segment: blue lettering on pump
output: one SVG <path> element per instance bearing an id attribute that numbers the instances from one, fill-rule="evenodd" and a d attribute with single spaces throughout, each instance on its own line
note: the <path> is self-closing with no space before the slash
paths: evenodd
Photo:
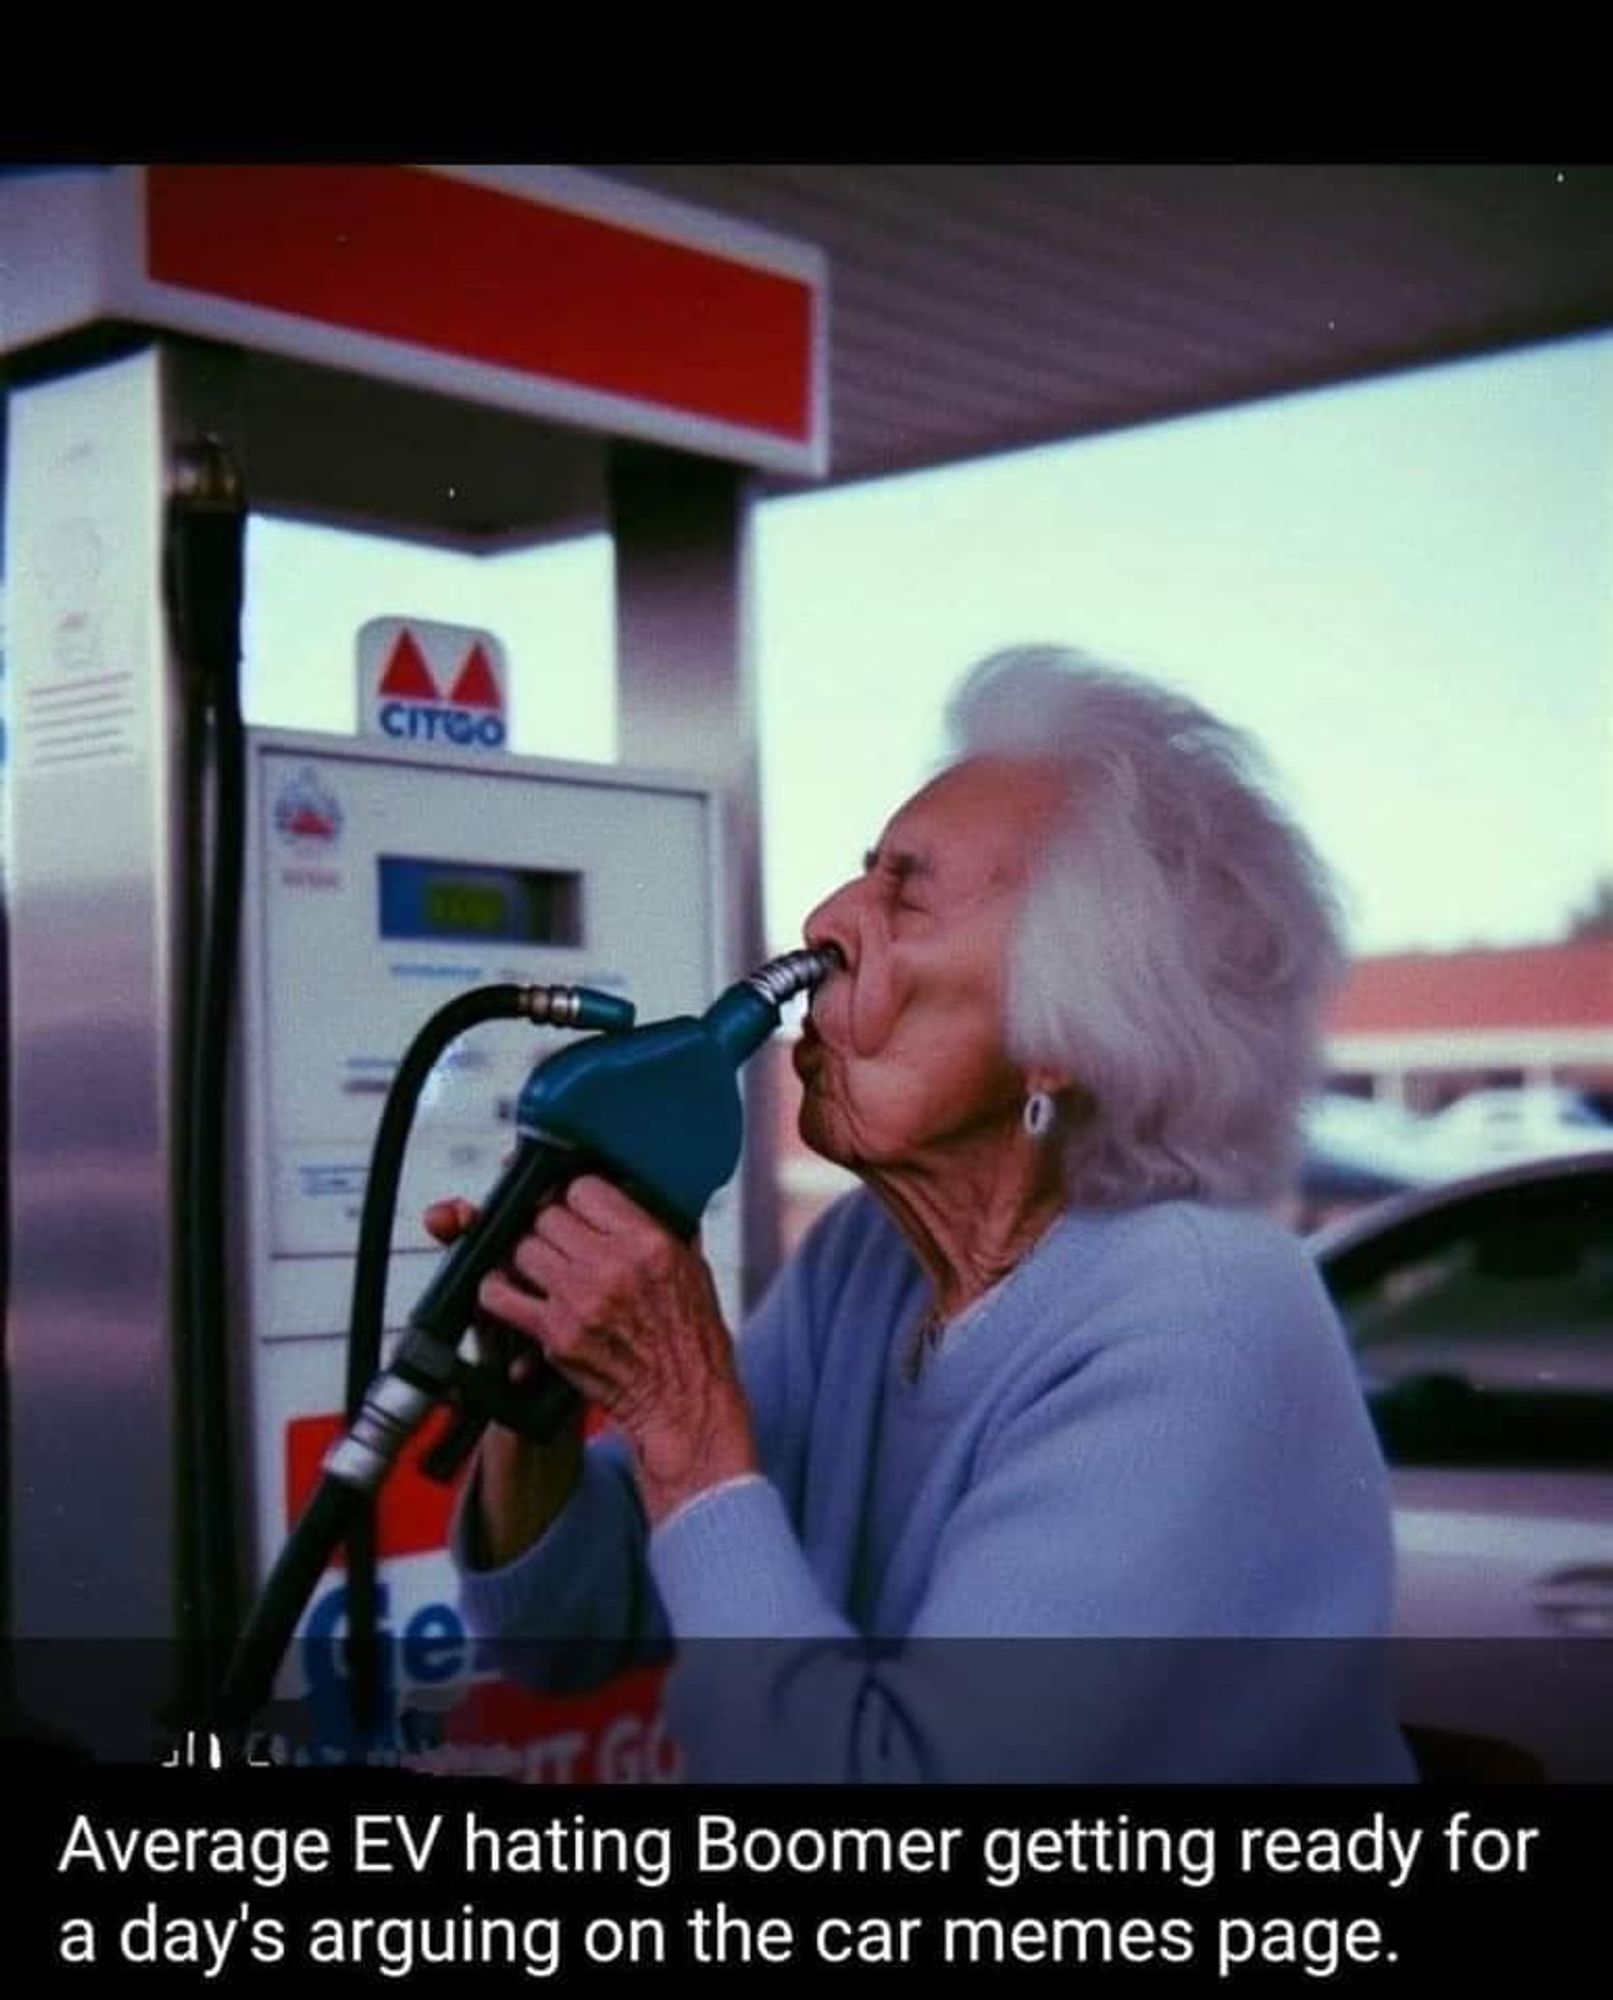
<path id="1" fill-rule="evenodd" d="M 459 747 L 503 748 L 507 734 L 503 718 L 494 712 L 442 707 L 391 700 L 380 707 L 379 720 L 382 731 L 395 739 L 430 742 L 445 740 Z"/>
<path id="2" fill-rule="evenodd" d="M 456 1608 L 444 1601 L 428 1602 L 413 1613 L 395 1642 L 388 1623 L 389 1591 L 381 1581 L 376 1593 L 376 1629 L 378 1641 L 378 1712 L 372 1730 L 358 1743 L 350 1710 L 345 1638 L 349 1594 L 346 1584 L 333 1587 L 314 1603 L 306 1620 L 300 1648 L 314 1739 L 324 1749 L 398 1749 L 400 1662 L 403 1684 L 443 1684 L 460 1678 L 473 1666 L 473 1647 L 466 1627 Z"/>
<path id="3" fill-rule="evenodd" d="M 401 1641 L 403 1676 L 407 1683 L 437 1684 L 457 1680 L 466 1670 L 469 1649 L 467 1628 L 456 1610 L 445 1602 L 428 1603 L 416 1611 L 405 1626 Z"/>

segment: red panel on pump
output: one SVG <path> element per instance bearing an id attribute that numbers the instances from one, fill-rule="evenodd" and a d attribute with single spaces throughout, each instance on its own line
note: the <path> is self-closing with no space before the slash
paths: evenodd
<path id="1" fill-rule="evenodd" d="M 377 1552 L 382 1558 L 440 1551 L 445 1548 L 458 1486 L 431 1479 L 418 1464 L 437 1440 L 448 1413 L 445 1408 L 408 1446 L 382 1485 L 377 1502 Z M 293 1527 L 312 1497 L 322 1475 L 324 1457 L 347 1426 L 339 1412 L 298 1417 L 288 1422 L 284 1437 L 287 1529 Z M 594 1436 L 604 1427 L 599 1411 L 588 1410 L 584 1434 Z M 346 1560 L 339 1551 L 332 1560 L 339 1563 Z"/>
<path id="2" fill-rule="evenodd" d="M 803 442 L 811 430 L 813 291 L 805 281 L 518 194 L 416 168 L 363 164 L 152 165 L 147 170 L 148 275 L 154 280 L 487 364 Z"/>
<path id="3" fill-rule="evenodd" d="M 419 1469 L 418 1460 L 436 1439 L 438 1427 L 435 1423 L 406 1449 L 382 1487 L 377 1502 L 376 1552 L 383 1558 L 438 1551 L 445 1547 L 457 1487 L 434 1481 Z M 325 1455 L 346 1427 L 340 1414 L 317 1414 L 294 1419 L 285 1428 L 285 1458 L 288 1528 L 299 1518 L 319 1482 Z M 345 1562 L 345 1554 L 337 1551 L 332 1561 Z"/>

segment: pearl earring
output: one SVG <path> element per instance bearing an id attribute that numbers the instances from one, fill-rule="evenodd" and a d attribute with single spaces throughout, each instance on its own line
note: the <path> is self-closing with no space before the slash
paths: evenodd
<path id="1" fill-rule="evenodd" d="M 1052 1095 L 1043 1089 L 1029 1093 L 1025 1103 L 1022 1116 L 1024 1129 L 1029 1136 L 1039 1141 L 1045 1138 L 1055 1124 L 1056 1112 Z"/>

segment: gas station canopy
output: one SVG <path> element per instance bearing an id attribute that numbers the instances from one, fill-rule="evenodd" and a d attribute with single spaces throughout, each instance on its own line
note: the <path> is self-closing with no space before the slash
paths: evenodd
<path id="1" fill-rule="evenodd" d="M 686 402 L 662 441 L 749 467 L 755 492 L 776 494 L 897 474 L 1594 331 L 1613 325 L 1613 165 L 1576 163 L 1178 163 L 638 163 L 405 170 L 361 163 L 111 171 L 88 234 L 85 174 L 66 176 L 63 218 L 30 173 L 0 175 L 0 208 L 34 217 L 32 238 L 0 242 L 0 348 L 21 380 L 32 335 L 91 316 L 230 338 L 219 292 L 245 300 L 266 270 L 294 287 L 241 320 L 236 398 L 257 508 L 426 537 L 480 552 L 604 529 L 610 516 L 608 438 L 626 387 L 644 437 L 644 383 L 610 378 L 616 349 L 669 356 L 694 332 L 696 379 L 672 387 L 707 406 L 691 425 Z M 491 391 L 485 400 L 462 368 L 445 395 L 388 350 L 389 314 L 451 346 L 471 321 Z M 208 297 L 200 319 L 155 268 L 133 280 L 139 184 Z M 555 359 L 524 351 L 553 334 L 597 381 L 580 395 L 529 394 L 521 371 Z M 323 347 L 281 338 L 287 310 L 326 313 L 346 282 L 352 293 L 345 331 Z M 573 325 L 546 307 L 539 271 L 581 281 L 595 305 Z M 103 272 L 105 296 L 39 299 L 38 271 Z M 562 203 L 512 239 L 503 193 Z M 595 219 L 632 253 L 601 273 L 586 235 Z M 793 381 L 800 422 L 770 415 L 765 397 Z"/>
<path id="2" fill-rule="evenodd" d="M 1613 166 L 1571 163 L 1175 163 L 591 164 L 591 170 L 819 245 L 830 269 L 829 478 L 836 483 L 925 467 L 1575 334 L 1613 325 Z"/>

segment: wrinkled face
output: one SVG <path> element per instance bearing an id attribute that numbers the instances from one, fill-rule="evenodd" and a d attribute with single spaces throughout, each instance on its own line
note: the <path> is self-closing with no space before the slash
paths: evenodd
<path id="1" fill-rule="evenodd" d="M 803 929 L 810 945 L 838 945 L 846 966 L 818 991 L 796 1048 L 795 1065 L 804 1086 L 800 1128 L 806 1144 L 844 1165 L 873 1166 L 922 1160 L 1013 1132 L 1026 1087 L 1004 1051 L 1003 1009 L 1008 941 L 1040 842 L 1060 800 L 1061 782 L 1051 766 L 1032 759 L 975 757 L 946 771 L 896 812 L 862 871 L 812 912 Z"/>

